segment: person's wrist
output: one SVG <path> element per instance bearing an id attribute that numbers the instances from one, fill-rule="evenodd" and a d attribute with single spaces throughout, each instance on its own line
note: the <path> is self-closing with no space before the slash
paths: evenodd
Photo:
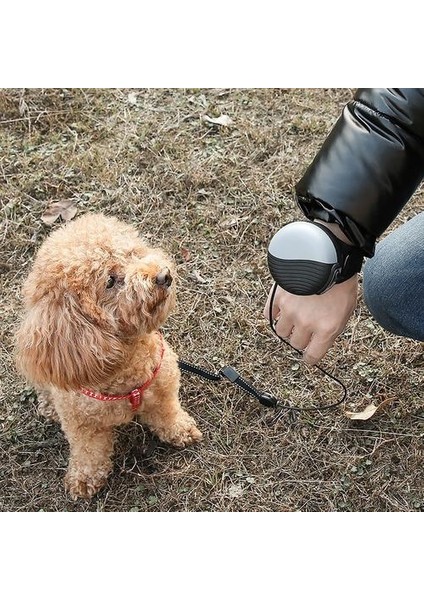
<path id="1" fill-rule="evenodd" d="M 337 223 L 330 223 L 323 221 L 319 219 L 314 219 L 314 222 L 318 223 L 322 225 L 328 229 L 339 239 L 345 243 L 351 246 L 353 246 L 352 242 L 351 241 L 345 234 L 341 228 Z"/>
<path id="2" fill-rule="evenodd" d="M 348 294 L 357 294 L 357 290 L 359 285 L 359 273 L 355 273 L 349 278 L 334 284 L 332 287 L 325 291 L 322 295 L 328 295 L 328 297 L 334 295 L 338 295 L 342 292 Z"/>
<path id="3" fill-rule="evenodd" d="M 314 219 L 314 222 L 326 228 L 330 231 L 332 235 L 336 237 L 342 242 L 346 245 L 352 247 L 352 251 L 356 254 L 358 253 L 359 249 L 357 249 L 351 241 L 346 235 L 343 231 L 339 224 L 335 223 L 328 223 L 318 219 Z M 345 284 L 357 286 L 358 282 L 358 272 L 352 273 L 352 275 L 349 275 L 349 270 L 351 271 L 348 266 L 347 272 L 346 270 L 344 276 L 340 277 L 338 281 L 336 281 L 336 285 L 339 286 Z M 357 256 L 356 263 L 356 267 L 357 271 L 360 271 L 359 259 L 362 264 L 363 256 L 362 254 L 361 260 Z"/>

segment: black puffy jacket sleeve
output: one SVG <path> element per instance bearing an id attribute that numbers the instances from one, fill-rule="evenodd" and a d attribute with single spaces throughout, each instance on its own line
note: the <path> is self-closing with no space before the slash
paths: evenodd
<path id="1" fill-rule="evenodd" d="M 299 205 L 307 217 L 338 222 L 354 244 L 362 248 L 365 255 L 372 256 L 376 240 L 392 222 L 419 185 L 424 176 L 424 89 L 410 88 L 371 88 L 357 90 L 353 100 L 346 105 L 340 117 L 310 166 L 296 186 L 296 194 Z"/>

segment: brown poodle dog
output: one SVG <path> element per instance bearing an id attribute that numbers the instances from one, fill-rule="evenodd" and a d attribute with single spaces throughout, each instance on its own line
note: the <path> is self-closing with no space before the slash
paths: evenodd
<path id="1" fill-rule="evenodd" d="M 70 445 L 70 458 L 65 484 L 72 497 L 91 497 L 103 486 L 111 470 L 114 439 L 114 427 L 130 421 L 136 416 L 162 440 L 181 448 L 202 438 L 193 419 L 181 408 L 178 397 L 180 376 L 176 355 L 158 331 L 175 304 L 174 266 L 162 250 L 149 248 L 142 240 L 135 229 L 115 219 L 98 214 L 88 214 L 55 231 L 42 244 L 23 289 L 26 311 L 17 333 L 17 366 L 38 391 L 40 412 L 46 417 L 59 420 Z"/>

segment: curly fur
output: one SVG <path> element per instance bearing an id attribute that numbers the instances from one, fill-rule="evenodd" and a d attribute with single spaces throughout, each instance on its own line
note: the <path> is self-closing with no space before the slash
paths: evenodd
<path id="1" fill-rule="evenodd" d="M 92 496 L 103 486 L 112 467 L 114 428 L 133 419 L 135 415 L 128 400 L 102 402 L 79 393 L 82 386 L 105 394 L 125 394 L 149 379 L 159 360 L 161 348 L 157 332 L 175 305 L 175 275 L 173 262 L 160 250 L 146 245 L 133 227 L 101 214 L 88 214 L 53 232 L 41 246 L 23 288 L 25 312 L 16 335 L 17 367 L 39 391 L 39 411 L 47 417 L 59 420 L 70 445 L 70 460 L 64 484 L 73 498 Z M 176 355 L 165 341 L 163 361 L 157 377 L 145 392 L 136 416 L 162 440 L 180 448 L 202 438 L 193 419 L 181 408 L 178 397 L 180 376 Z M 165 274 L 173 276 L 171 285 L 160 285 L 160 276 Z"/>

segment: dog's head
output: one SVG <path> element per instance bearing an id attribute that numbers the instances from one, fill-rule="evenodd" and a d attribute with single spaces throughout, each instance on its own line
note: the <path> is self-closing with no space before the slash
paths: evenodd
<path id="1" fill-rule="evenodd" d="M 174 264 L 161 250 L 148 247 L 142 240 L 135 229 L 113 218 L 98 214 L 90 214 L 73 221 L 50 235 L 41 246 L 23 288 L 26 311 L 17 333 L 17 365 L 30 381 L 36 384 L 51 384 L 64 389 L 75 389 L 81 386 L 95 386 L 105 382 L 128 357 L 128 349 L 135 337 L 152 332 L 163 324 L 175 302 Z"/>

